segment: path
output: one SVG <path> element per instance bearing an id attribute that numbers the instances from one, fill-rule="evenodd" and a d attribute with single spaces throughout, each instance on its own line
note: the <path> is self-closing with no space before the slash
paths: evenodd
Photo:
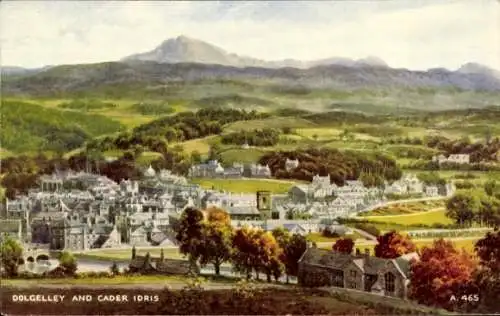
<path id="1" fill-rule="evenodd" d="M 364 237 L 369 240 L 373 240 L 376 241 L 377 239 L 377 237 L 363 230 L 351 227 L 351 229 Z"/>

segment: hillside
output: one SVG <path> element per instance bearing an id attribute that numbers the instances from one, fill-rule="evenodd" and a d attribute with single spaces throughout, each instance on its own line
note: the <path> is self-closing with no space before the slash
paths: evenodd
<path id="1" fill-rule="evenodd" d="M 157 86 L 173 83 L 184 82 L 188 83 L 204 80 L 226 80 L 247 81 L 264 80 L 268 83 L 281 84 L 288 86 L 295 86 L 299 85 L 313 89 L 323 88 L 345 90 L 368 88 L 452 88 L 466 90 L 500 91 L 500 79 L 483 73 L 466 73 L 443 70 L 438 73 L 434 71 L 414 71 L 381 67 L 351 67 L 340 65 L 317 66 L 309 69 L 285 68 L 272 69 L 268 68 L 250 67 L 242 68 L 218 65 L 187 63 L 168 64 L 147 61 L 125 63 L 113 62 L 94 64 L 57 66 L 44 71 L 5 82 L 5 93 L 52 94 L 80 91 L 97 88 L 103 85 L 130 84 Z"/>
<path id="2" fill-rule="evenodd" d="M 21 152 L 37 150 L 62 151 L 68 151 L 80 147 L 86 141 L 100 135 L 117 132 L 123 128 L 119 123 L 101 115 L 80 113 L 73 111 L 67 111 L 45 108 L 36 104 L 13 101 L 2 101 L 2 115 L 1 138 L 2 148 L 6 149 L 12 152 Z"/>

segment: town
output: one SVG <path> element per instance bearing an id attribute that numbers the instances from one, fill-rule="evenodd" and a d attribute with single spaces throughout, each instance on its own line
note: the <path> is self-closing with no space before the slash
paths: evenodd
<path id="1" fill-rule="evenodd" d="M 218 207 L 227 211 L 234 226 L 241 226 L 247 224 L 268 230 L 285 226 L 304 234 L 321 231 L 323 221 L 347 217 L 382 206 L 388 201 L 386 194 L 416 194 L 431 198 L 452 196 L 455 190 L 451 182 L 439 187 L 435 185 L 426 185 L 414 175 L 406 174 L 400 180 L 385 184 L 384 188 L 366 187 L 359 181 L 347 181 L 343 187 L 332 183 L 329 176 L 316 175 L 310 184 L 299 184 L 291 186 L 287 194 L 274 194 L 263 192 L 240 194 L 207 189 L 202 189 L 199 185 L 191 184 L 187 178 L 173 174 L 170 170 L 154 170 L 150 165 L 143 173 L 142 180 L 126 180 L 116 183 L 105 176 L 92 173 L 65 171 L 39 177 L 39 188 L 31 189 L 27 195 L 19 196 L 12 200 L 6 199 L 1 228 L 3 232 L 27 244 L 27 248 L 44 247 L 55 250 L 77 251 L 98 248 L 113 248 L 123 246 L 171 246 L 175 244 L 171 222 L 178 220 L 183 211 L 189 207 L 204 209 Z M 244 166 L 223 169 L 218 161 L 208 161 L 207 163 L 193 166 L 190 170 L 190 176 L 198 178 L 205 177 L 244 177 Z M 268 166 L 249 166 L 249 177 L 271 177 Z M 290 169 L 298 166 L 298 161 L 286 161 Z"/>

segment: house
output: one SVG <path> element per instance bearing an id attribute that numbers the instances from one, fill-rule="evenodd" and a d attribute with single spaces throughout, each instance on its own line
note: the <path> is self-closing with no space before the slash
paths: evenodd
<path id="1" fill-rule="evenodd" d="M 249 167 L 249 176 L 255 178 L 270 178 L 272 174 L 271 175 L 271 170 L 269 166 L 267 165 L 255 164 L 251 164 Z"/>
<path id="2" fill-rule="evenodd" d="M 21 242 L 23 241 L 23 237 L 22 220 L 16 219 L 0 219 L 0 241 L 4 238 L 8 237 L 18 241 Z"/>
<path id="3" fill-rule="evenodd" d="M 425 195 L 429 197 L 435 197 L 439 195 L 439 191 L 437 186 L 433 185 L 429 185 L 425 187 Z"/>
<path id="4" fill-rule="evenodd" d="M 442 154 L 432 157 L 432 161 L 437 162 L 440 164 L 446 163 L 463 164 L 469 164 L 470 162 L 470 155 L 468 154 L 452 154 L 447 157 Z"/>
<path id="5" fill-rule="evenodd" d="M 299 266 L 298 281 L 301 286 L 312 287 L 319 287 L 332 286 L 368 292 L 380 295 L 402 298 L 407 298 L 408 290 L 408 285 L 410 281 L 410 259 L 418 259 L 417 254 L 410 254 L 394 259 L 384 259 L 371 256 L 366 249 L 364 254 L 359 253 L 353 254 L 346 254 L 324 249 L 309 247 L 299 260 Z"/>
<path id="6" fill-rule="evenodd" d="M 225 169 L 222 167 L 221 163 L 217 160 L 211 160 L 204 164 L 194 165 L 190 167 L 188 174 L 189 178 L 208 178 L 223 177 Z"/>
<path id="7" fill-rule="evenodd" d="M 469 164 L 470 162 L 470 155 L 468 154 L 453 154 L 448 157 L 448 162 L 460 164 Z"/>
<path id="8" fill-rule="evenodd" d="M 225 168 L 222 174 L 223 178 L 240 178 L 242 177 L 244 172 L 244 168 L 242 164 L 236 163 L 234 163 L 231 167 Z"/>
<path id="9" fill-rule="evenodd" d="M 299 166 L 299 161 L 298 159 L 294 159 L 292 160 L 287 158 L 285 162 L 285 168 L 287 172 L 288 172 L 295 169 Z"/>
<path id="10" fill-rule="evenodd" d="M 143 176 L 146 178 L 154 178 L 156 176 L 156 172 L 152 167 L 150 164 L 149 167 L 143 172 Z"/>
<path id="11" fill-rule="evenodd" d="M 133 273 L 150 274 L 177 275 L 188 275 L 192 273 L 199 274 L 201 269 L 196 265 L 192 265 L 189 261 L 185 260 L 175 259 L 168 259 L 163 257 L 163 249 L 160 258 L 152 258 L 148 252 L 145 256 L 137 256 L 135 252 L 135 247 L 132 250 L 132 258 L 129 264 L 129 271 Z"/>
<path id="12" fill-rule="evenodd" d="M 297 185 L 293 185 L 288 191 L 288 193 L 289 197 L 292 202 L 305 204 L 308 202 L 309 194 L 309 185 L 298 184 Z"/>

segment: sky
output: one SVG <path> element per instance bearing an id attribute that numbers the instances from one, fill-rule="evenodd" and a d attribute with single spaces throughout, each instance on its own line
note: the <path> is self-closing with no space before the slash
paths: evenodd
<path id="1" fill-rule="evenodd" d="M 500 70 L 500 0 L 392 0 L 352 1 L 239 1 L 235 2 L 223 1 L 204 2 L 186 1 L 179 2 L 115 1 L 4 1 L 0 3 L 0 23 L 1 65 L 39 67 L 46 65 L 89 63 L 118 60 L 126 56 L 151 50 L 167 39 L 183 35 L 205 41 L 232 53 L 267 60 L 280 60 L 290 58 L 302 60 L 311 60 L 334 57 L 362 58 L 373 56 L 381 58 L 391 66 L 419 70 L 440 67 L 455 69 L 468 62 L 474 61 Z"/>

